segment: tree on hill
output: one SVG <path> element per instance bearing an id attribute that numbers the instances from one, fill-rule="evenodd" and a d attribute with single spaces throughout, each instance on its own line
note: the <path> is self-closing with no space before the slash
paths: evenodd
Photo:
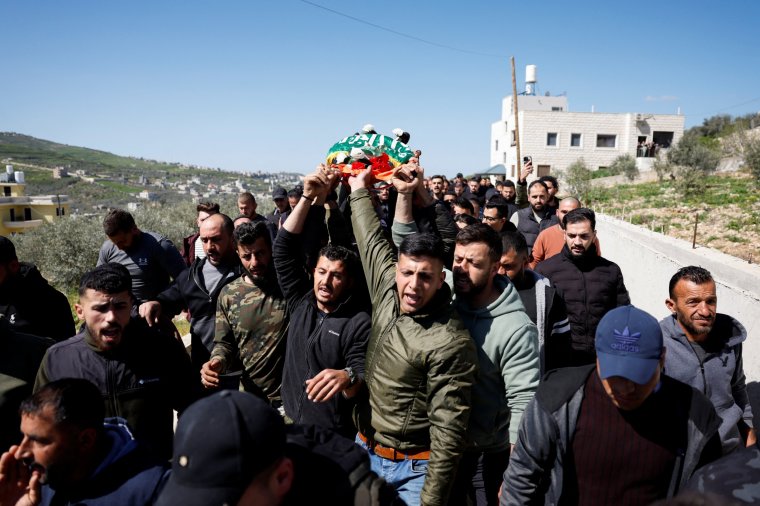
<path id="1" fill-rule="evenodd" d="M 729 135 L 735 132 L 738 132 L 760 126 L 760 114 L 752 113 L 741 116 L 733 117 L 727 114 L 721 115 L 717 115 L 704 119 L 702 125 L 693 127 L 686 131 L 684 135 L 690 135 L 695 134 L 699 137 L 711 139 L 715 139 Z"/>
<path id="2" fill-rule="evenodd" d="M 564 182 L 564 184 L 570 194 L 575 196 L 583 201 L 590 191 L 592 187 L 592 173 L 583 159 L 583 157 L 574 162 L 560 175 Z"/>
<path id="3" fill-rule="evenodd" d="M 635 159 L 629 154 L 625 154 L 616 158 L 612 163 L 609 168 L 611 174 L 622 174 L 630 181 L 634 181 L 639 175 L 639 171 L 636 165 Z"/>
<path id="4" fill-rule="evenodd" d="M 753 177 L 758 181 L 760 181 L 760 138 L 755 138 L 748 141 L 744 148 L 744 159 L 745 165 L 749 170 Z"/>
<path id="5" fill-rule="evenodd" d="M 701 143 L 698 135 L 693 132 L 683 136 L 680 141 L 669 150 L 667 156 L 667 163 L 671 173 L 675 178 L 675 185 L 678 190 L 685 195 L 693 195 L 703 190 L 705 182 L 705 177 L 716 170 L 720 159 L 720 154 Z"/>

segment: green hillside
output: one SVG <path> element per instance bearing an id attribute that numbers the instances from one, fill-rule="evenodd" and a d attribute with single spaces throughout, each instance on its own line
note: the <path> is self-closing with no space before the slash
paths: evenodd
<path id="1" fill-rule="evenodd" d="M 14 162 L 50 167 L 63 166 L 68 167 L 70 171 L 81 170 L 100 172 L 116 176 L 128 176 L 137 170 L 155 173 L 174 173 L 184 170 L 177 164 L 170 164 L 130 157 L 124 157 L 105 152 L 92 149 L 61 144 L 17 133 L 1 132 L 0 137 L 0 159 L 12 158 Z"/>
<path id="2" fill-rule="evenodd" d="M 290 188 L 299 182 L 298 174 L 279 173 L 275 174 L 260 172 L 249 174 L 163 162 L 140 158 L 119 156 L 104 151 L 62 144 L 12 132 L 0 132 L 0 162 L 11 165 L 25 173 L 28 194 L 65 194 L 71 198 L 73 211 L 86 212 L 97 206 L 122 206 L 137 200 L 136 194 L 145 191 L 155 194 L 159 204 L 178 202 L 191 198 L 196 199 L 211 192 L 208 200 L 217 200 L 237 192 L 228 188 L 237 181 L 242 181 L 248 190 L 256 194 L 266 194 L 272 183 Z M 82 177 L 66 177 L 54 180 L 52 168 L 63 167 L 73 176 L 78 174 Z M 223 191 L 217 190 L 226 185 L 227 189 Z"/>

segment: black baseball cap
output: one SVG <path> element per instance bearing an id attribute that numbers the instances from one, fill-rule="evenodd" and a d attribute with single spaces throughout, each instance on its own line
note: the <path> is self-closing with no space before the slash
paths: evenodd
<path id="1" fill-rule="evenodd" d="M 287 192 L 284 188 L 280 187 L 278 187 L 273 190 L 272 196 L 272 200 L 283 199 L 287 198 Z"/>
<path id="2" fill-rule="evenodd" d="M 225 390 L 198 401 L 188 408 L 179 419 L 174 441 L 174 451 L 171 474 L 155 506 L 181 505 L 186 506 L 210 506 L 228 504 L 236 504 L 255 476 L 284 456 L 286 440 L 285 424 L 278 412 L 262 400 L 248 393 L 230 390 Z"/>

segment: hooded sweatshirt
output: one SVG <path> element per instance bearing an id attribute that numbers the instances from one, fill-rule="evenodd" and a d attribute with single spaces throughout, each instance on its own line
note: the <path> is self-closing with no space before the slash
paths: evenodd
<path id="1" fill-rule="evenodd" d="M 70 490 L 63 487 L 55 489 L 46 484 L 42 488 L 42 506 L 54 505 L 127 506 L 150 505 L 154 503 L 168 475 L 168 464 L 162 464 L 144 451 L 133 438 L 124 420 L 117 418 L 106 418 L 104 425 L 103 439 L 108 447 L 106 455 L 86 481 L 76 483 Z"/>
<path id="2" fill-rule="evenodd" d="M 738 425 L 742 420 L 749 427 L 753 427 L 752 420 L 753 416 L 747 393 L 742 358 L 742 342 L 746 340 L 747 334 L 743 325 L 733 318 L 724 314 L 717 314 L 713 328 L 703 346 L 707 351 L 702 361 L 693 347 L 698 345 L 689 342 L 674 314 L 660 321 L 666 349 L 665 373 L 670 376 L 694 387 L 710 399 L 722 421 L 719 432 L 724 454 L 736 449 L 741 442 Z"/>
<path id="3" fill-rule="evenodd" d="M 469 446 L 480 451 L 495 452 L 504 450 L 517 441 L 519 424 L 525 408 L 534 395 L 539 382 L 539 358 L 537 329 L 526 313 L 518 293 L 513 284 L 504 276 L 496 276 L 494 281 L 500 294 L 494 302 L 483 308 L 472 308 L 461 296 L 455 300 L 454 305 L 471 335 L 477 349 L 479 373 L 472 390 L 472 409 L 468 429 Z"/>

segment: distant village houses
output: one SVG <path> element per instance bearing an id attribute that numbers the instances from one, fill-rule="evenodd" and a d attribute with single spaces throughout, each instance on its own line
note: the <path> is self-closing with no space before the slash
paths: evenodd
<path id="1" fill-rule="evenodd" d="M 31 196 L 25 195 L 26 184 L 23 172 L 15 171 L 12 165 L 6 165 L 6 171 L 0 175 L 0 186 L 2 190 L 2 196 L 0 196 L 0 235 L 5 236 L 18 233 L 22 233 L 59 218 L 70 214 L 70 201 L 68 195 L 51 195 Z"/>

